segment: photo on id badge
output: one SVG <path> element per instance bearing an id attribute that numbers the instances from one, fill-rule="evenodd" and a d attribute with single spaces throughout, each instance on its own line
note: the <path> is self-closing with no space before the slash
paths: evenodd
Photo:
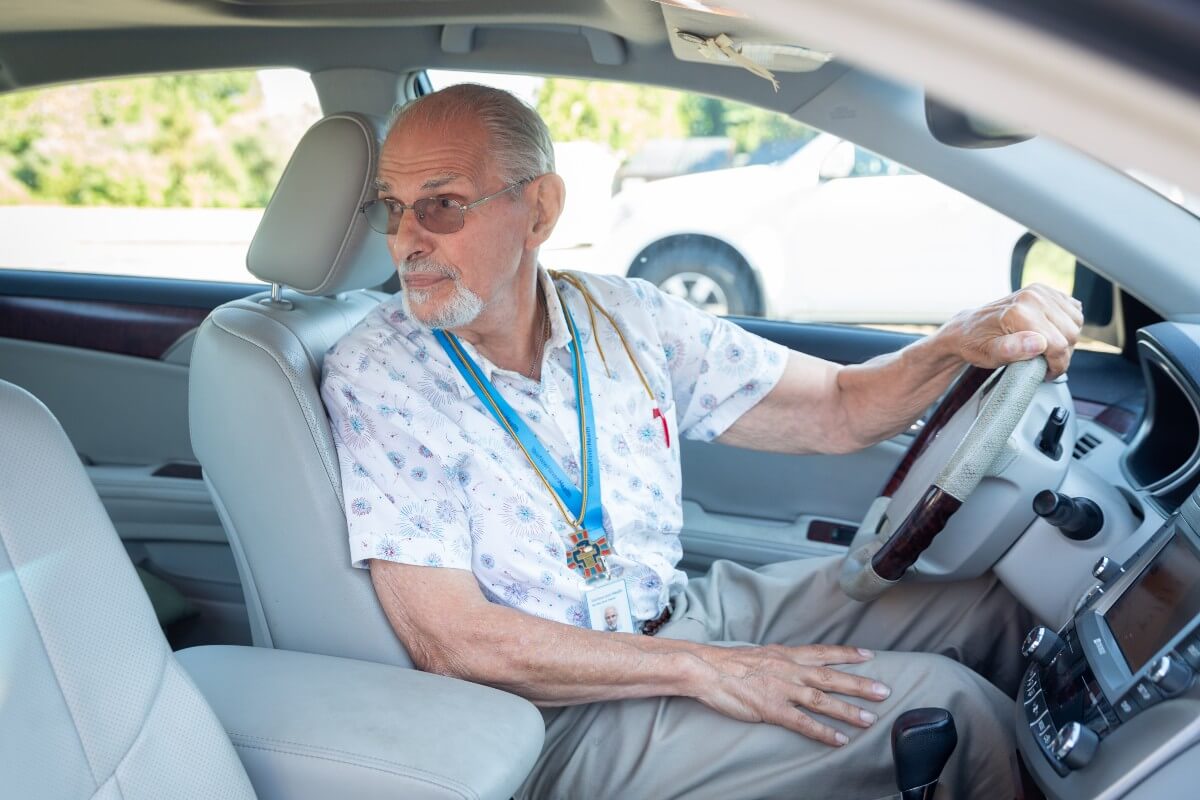
<path id="1" fill-rule="evenodd" d="M 634 633 L 633 623 L 626 582 L 620 579 L 607 581 L 587 591 L 585 597 L 589 612 L 591 627 L 594 631 Z"/>

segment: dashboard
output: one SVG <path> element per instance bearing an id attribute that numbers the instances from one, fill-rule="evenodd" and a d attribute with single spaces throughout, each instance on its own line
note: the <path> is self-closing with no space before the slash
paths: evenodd
<path id="1" fill-rule="evenodd" d="M 1073 503 L 1091 502 L 1086 495 L 1109 493 L 1096 505 L 1101 514 L 1113 511 L 1113 489 L 1125 505 L 1116 526 L 1106 523 L 1102 554 L 1089 568 L 1080 566 L 1089 541 L 1070 541 L 1068 550 L 1050 540 L 1072 536 L 1059 517 L 1057 531 L 1042 518 L 1029 528 L 1034 541 L 1059 569 L 1068 572 L 1070 603 L 1064 610 L 1061 600 L 1028 603 L 1047 624 L 1031 630 L 1021 650 L 1028 662 L 1017 700 L 1015 725 L 1021 762 L 1040 790 L 1051 798 L 1147 798 L 1200 796 L 1200 655 L 1200 325 L 1161 323 L 1139 330 L 1136 345 L 1145 382 L 1145 410 L 1137 426 L 1124 436 L 1093 420 L 1079 425 L 1072 465 L 1062 486 L 1073 490 Z M 1020 595 L 1021 578 L 1008 554 L 996 570 Z"/>

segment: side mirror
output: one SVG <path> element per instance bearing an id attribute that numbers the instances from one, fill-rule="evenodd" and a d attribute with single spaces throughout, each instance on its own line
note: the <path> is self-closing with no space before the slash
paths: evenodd
<path id="1" fill-rule="evenodd" d="M 974 149 L 995 148 L 1017 143 L 1033 138 L 1034 133 L 1017 129 L 974 116 L 925 95 L 925 115 L 928 128 L 935 139 L 944 144 L 960 148 Z"/>
<path id="2" fill-rule="evenodd" d="M 821 164 L 819 171 L 819 177 L 821 181 L 825 181 L 848 177 L 852 173 L 855 161 L 855 152 L 854 145 L 847 141 L 842 141 L 835 146 L 825 157 Z"/>

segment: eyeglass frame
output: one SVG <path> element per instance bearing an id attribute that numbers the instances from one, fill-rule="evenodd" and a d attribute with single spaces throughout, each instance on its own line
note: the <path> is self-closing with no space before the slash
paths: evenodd
<path id="1" fill-rule="evenodd" d="M 400 202 L 398 198 L 387 196 L 372 199 L 360 204 L 358 210 L 366 219 L 368 226 L 375 232 L 385 236 L 394 236 L 399 230 L 399 225 L 405 211 L 412 210 L 422 228 L 435 235 L 450 235 L 461 231 L 465 226 L 466 212 L 471 210 L 499 196 L 532 182 L 535 178 L 525 178 L 509 184 L 498 191 L 466 204 L 460 203 L 456 200 L 444 196 L 434 195 L 418 199 L 408 205 Z M 461 222 L 459 226 L 452 231 L 442 232 L 434 231 L 425 226 L 415 208 L 416 204 L 427 200 L 442 200 L 453 204 L 459 210 Z M 400 210 L 397 220 L 396 232 L 380 231 L 372 225 L 368 213 L 368 209 L 379 203 L 392 200 Z"/>

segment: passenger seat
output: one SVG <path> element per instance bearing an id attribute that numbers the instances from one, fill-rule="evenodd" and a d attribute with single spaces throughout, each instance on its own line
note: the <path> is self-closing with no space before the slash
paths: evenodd
<path id="1" fill-rule="evenodd" d="M 366 571 L 351 568 L 338 458 L 318 389 L 324 353 L 386 295 L 372 290 L 395 274 L 384 237 L 372 232 L 359 208 L 373 196 L 381 131 L 374 119 L 344 112 L 317 122 L 301 140 L 265 212 L 247 255 L 248 271 L 273 286 L 273 291 L 220 306 L 202 324 L 195 337 L 189 376 L 189 412 L 192 443 L 232 547 L 242 582 L 254 645 L 412 666 L 381 610 Z"/>
<path id="2" fill-rule="evenodd" d="M 93 798 L 97 800 L 165 800 L 169 798 L 255 798 L 253 788 L 220 722 L 170 650 L 133 567 L 70 441 L 45 406 L 25 391 L 0 380 L 0 594 L 0 795 L 6 798 Z"/>

